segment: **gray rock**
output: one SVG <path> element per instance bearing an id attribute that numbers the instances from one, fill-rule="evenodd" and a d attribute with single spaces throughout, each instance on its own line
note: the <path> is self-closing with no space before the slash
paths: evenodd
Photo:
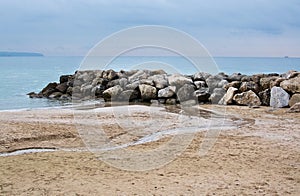
<path id="1" fill-rule="evenodd" d="M 212 104 L 218 104 L 219 102 L 225 94 L 227 92 L 222 88 L 216 88 L 212 91 L 214 92 L 210 95 L 209 100 Z"/>
<path id="2" fill-rule="evenodd" d="M 193 81 L 191 79 L 178 74 L 173 74 L 169 76 L 168 77 L 168 81 L 171 86 L 176 86 L 178 88 L 179 86 L 179 88 L 185 85 L 186 84 L 193 84 Z"/>
<path id="3" fill-rule="evenodd" d="M 288 80 L 286 80 L 280 83 L 280 87 L 281 87 L 285 90 L 289 92 L 296 93 L 300 93 L 300 74 L 299 76 L 292 78 Z"/>
<path id="4" fill-rule="evenodd" d="M 270 89 L 266 89 L 266 90 L 259 92 L 258 95 L 262 103 L 262 105 L 267 106 L 271 105 L 270 104 L 271 91 Z"/>
<path id="5" fill-rule="evenodd" d="M 163 89 L 160 89 L 158 92 L 158 98 L 169 98 L 174 96 L 176 91 L 176 86 L 170 86 Z"/>
<path id="6" fill-rule="evenodd" d="M 119 102 L 120 101 L 131 102 L 133 100 L 139 99 L 140 97 L 139 92 L 136 90 L 124 90 L 126 91 L 122 91 L 118 97 Z"/>
<path id="7" fill-rule="evenodd" d="M 195 85 L 197 89 L 199 89 L 207 87 L 206 82 L 204 81 L 194 81 L 194 85 Z"/>
<path id="8" fill-rule="evenodd" d="M 293 95 L 292 95 L 291 99 L 289 101 L 289 106 L 291 107 L 297 103 L 300 103 L 300 94 L 295 94 Z"/>
<path id="9" fill-rule="evenodd" d="M 199 73 L 195 73 L 192 78 L 193 78 L 194 81 L 205 81 L 209 76 L 210 78 L 211 74 L 203 72 L 197 72 Z"/>
<path id="10" fill-rule="evenodd" d="M 87 83 L 88 84 L 84 84 L 82 85 L 80 90 L 83 95 L 91 95 L 91 91 L 93 88 L 93 86 L 92 85 Z"/>
<path id="11" fill-rule="evenodd" d="M 130 83 L 126 85 L 125 89 L 129 90 L 133 90 L 137 89 L 140 84 L 139 81 L 135 81 L 137 82 Z"/>
<path id="12" fill-rule="evenodd" d="M 299 113 L 300 111 L 300 103 L 297 103 L 293 105 L 288 111 L 288 112 L 293 113 Z"/>
<path id="13" fill-rule="evenodd" d="M 181 102 L 187 101 L 188 100 L 196 98 L 194 97 L 194 93 L 195 89 L 194 85 L 188 84 L 183 85 L 180 89 L 179 87 L 179 90 L 177 92 L 177 99 Z"/>
<path id="14" fill-rule="evenodd" d="M 157 91 L 155 87 L 148 85 L 144 84 L 140 84 L 142 85 L 139 85 L 139 89 L 141 94 L 141 98 L 144 100 L 149 100 L 158 98 L 157 97 Z"/>
<path id="15" fill-rule="evenodd" d="M 140 70 L 138 71 L 134 74 L 129 77 L 128 76 L 128 81 L 129 83 L 133 83 L 137 81 L 139 81 L 143 79 L 146 79 L 150 76 L 144 71 L 146 70 Z"/>
<path id="16" fill-rule="evenodd" d="M 112 80 L 108 82 L 106 86 L 108 87 L 106 88 L 110 88 L 114 86 L 119 85 L 119 79 L 115 79 L 117 80 Z"/>
<path id="17" fill-rule="evenodd" d="M 228 77 L 228 81 L 232 82 L 233 81 L 241 81 L 241 79 L 246 75 L 242 75 L 241 73 L 234 73 Z"/>
<path id="18" fill-rule="evenodd" d="M 250 81 L 248 82 L 242 82 L 242 83 L 239 89 L 240 92 L 245 92 L 251 90 L 256 93 L 260 92 L 261 91 L 261 87 L 255 82 L 254 81 Z"/>
<path id="19" fill-rule="evenodd" d="M 168 82 L 166 74 L 161 74 L 163 75 L 154 75 L 149 77 L 148 79 L 153 80 L 154 84 L 154 86 L 158 89 L 162 89 L 168 86 Z"/>
<path id="20" fill-rule="evenodd" d="M 220 84 L 222 80 L 223 82 L 223 77 L 219 75 L 214 75 L 216 76 L 211 76 L 206 79 L 206 83 L 209 89 L 210 94 L 211 93 L 213 92 L 215 88 L 220 88 L 219 84 Z"/>
<path id="21" fill-rule="evenodd" d="M 233 98 L 236 93 L 238 90 L 237 88 L 231 87 L 227 90 L 227 92 L 226 93 L 218 103 L 218 104 L 223 105 L 225 105 L 232 104 Z"/>
<path id="22" fill-rule="evenodd" d="M 118 98 L 118 96 L 122 91 L 123 90 L 120 85 L 115 85 L 117 86 L 114 86 L 105 90 L 103 93 L 103 97 L 105 101 L 117 100 Z"/>
<path id="23" fill-rule="evenodd" d="M 224 88 L 228 83 L 228 81 L 226 80 L 221 80 L 218 84 L 217 88 Z"/>
<path id="24" fill-rule="evenodd" d="M 120 79 L 119 80 L 119 84 L 124 90 L 127 84 L 128 84 L 128 80 L 126 78 L 122 78 Z"/>
<path id="25" fill-rule="evenodd" d="M 140 82 L 140 84 L 146 84 L 152 86 L 154 86 L 154 84 L 153 80 L 147 79 L 141 79 Z"/>
<path id="26" fill-rule="evenodd" d="M 280 108 L 288 106 L 290 96 L 289 95 L 285 90 L 280 87 L 273 87 L 271 90 L 270 107 Z"/>
<path id="27" fill-rule="evenodd" d="M 194 95 L 197 99 L 199 103 L 203 102 L 207 102 L 210 100 L 208 100 L 210 96 L 209 91 L 209 89 L 207 88 L 202 88 L 200 89 L 195 91 L 194 94 Z"/>
<path id="28" fill-rule="evenodd" d="M 240 105 L 255 106 L 260 106 L 261 104 L 261 102 L 258 96 L 251 90 L 249 90 L 249 91 L 234 95 L 233 99 L 236 103 Z"/>

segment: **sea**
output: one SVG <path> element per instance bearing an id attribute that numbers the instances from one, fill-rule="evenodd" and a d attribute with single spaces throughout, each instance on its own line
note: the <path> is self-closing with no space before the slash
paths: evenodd
<path id="1" fill-rule="evenodd" d="M 38 92 L 50 82 L 59 82 L 59 75 L 72 74 L 77 70 L 81 70 L 86 60 L 83 56 L 42 56 L 40 57 L 0 57 L 0 110 L 13 110 L 38 108 L 59 107 L 64 105 L 68 105 L 71 103 L 53 100 L 43 99 L 30 99 L 26 94 L 33 91 Z M 290 70 L 295 70 L 300 71 L 300 58 L 282 57 L 275 58 L 271 57 L 213 57 L 213 61 L 218 72 L 224 72 L 227 74 L 240 73 L 249 75 L 259 73 L 284 73 Z M 169 56 L 165 57 L 159 56 L 122 56 L 104 65 L 99 65 L 95 62 L 92 68 L 121 70 L 140 69 L 146 69 L 165 68 L 168 70 L 174 70 L 182 74 L 190 75 L 201 70 L 191 62 L 184 58 L 176 56 Z M 150 65 L 156 65 L 152 68 Z"/>

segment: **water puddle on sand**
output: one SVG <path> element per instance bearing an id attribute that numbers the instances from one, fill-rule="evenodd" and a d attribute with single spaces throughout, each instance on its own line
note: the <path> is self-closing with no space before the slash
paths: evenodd
<path id="1" fill-rule="evenodd" d="M 27 148 L 25 149 L 15 150 L 10 152 L 2 153 L 0 153 L 0 157 L 15 156 L 20 155 L 33 153 L 48 152 L 53 152 L 59 150 L 55 148 Z"/>

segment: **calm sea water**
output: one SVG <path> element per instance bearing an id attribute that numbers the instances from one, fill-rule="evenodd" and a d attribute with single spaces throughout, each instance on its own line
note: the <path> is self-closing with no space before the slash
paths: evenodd
<path id="1" fill-rule="evenodd" d="M 50 82 L 57 81 L 59 80 L 59 76 L 63 74 L 72 74 L 79 69 L 79 66 L 83 59 L 83 57 L 74 57 L 0 57 L 0 110 L 49 107 L 55 106 L 59 106 L 66 103 L 44 99 L 30 99 L 26 94 L 32 91 L 38 92 L 46 85 Z M 265 73 L 271 73 L 275 72 L 279 73 L 283 73 L 289 70 L 300 70 L 300 58 L 253 58 L 231 57 L 217 57 L 213 58 L 218 66 L 218 71 L 230 74 L 235 72 L 239 72 L 244 74 Z M 126 70 L 133 68 L 142 68 L 136 65 L 141 64 L 144 62 L 150 62 L 145 64 L 146 68 L 154 62 L 162 62 L 167 64 L 181 73 L 186 74 L 191 74 L 197 71 L 191 63 L 185 59 L 178 57 L 120 57 L 109 64 L 105 69 Z M 104 68 L 97 65 L 93 65 L 97 67 Z"/>

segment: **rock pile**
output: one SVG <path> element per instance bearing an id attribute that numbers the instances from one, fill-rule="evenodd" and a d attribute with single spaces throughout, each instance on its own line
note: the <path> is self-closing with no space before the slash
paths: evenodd
<path id="1" fill-rule="evenodd" d="M 166 104 L 187 103 L 191 104 L 202 103 L 207 103 L 227 105 L 232 104 L 252 106 L 258 106 L 262 105 L 276 107 L 288 107 L 300 102 L 300 72 L 292 71 L 282 74 L 258 74 L 249 76 L 238 73 L 227 75 L 223 72 L 216 75 L 200 72 L 193 75 L 168 74 L 162 70 L 151 71 L 149 70 L 141 70 L 121 71 L 117 72 L 113 70 L 98 70 L 90 71 L 78 71 L 71 75 L 62 75 L 58 83 L 54 82 L 47 85 L 41 92 L 37 93 L 32 92 L 28 94 L 30 98 L 44 98 L 64 100 L 85 100 L 102 98 L 106 101 L 149 102 L 154 101 Z"/>

